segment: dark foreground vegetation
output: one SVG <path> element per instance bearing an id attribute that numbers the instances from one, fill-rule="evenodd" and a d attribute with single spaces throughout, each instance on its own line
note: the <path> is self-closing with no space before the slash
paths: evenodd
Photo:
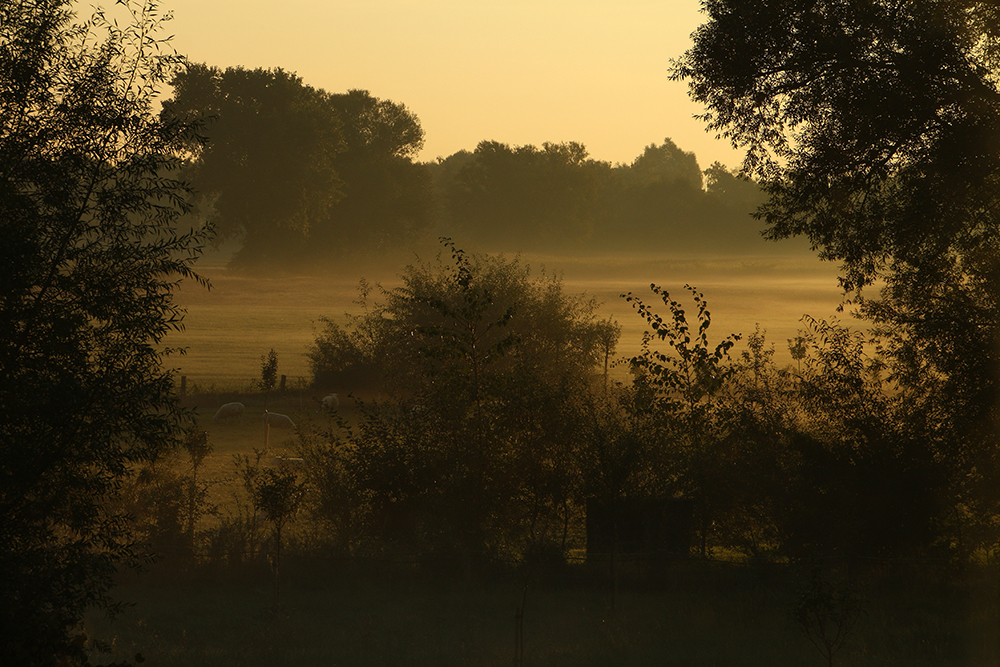
<path id="1" fill-rule="evenodd" d="M 795 615 L 810 594 L 809 568 L 764 568 L 698 561 L 669 563 L 652 572 L 636 563 L 623 566 L 615 594 L 608 569 L 575 564 L 526 582 L 522 571 L 502 570 L 469 581 L 462 573 L 435 571 L 439 566 L 302 557 L 288 559 L 280 609 L 275 609 L 267 565 L 187 570 L 158 567 L 140 578 L 126 577 L 115 593 L 138 604 L 113 625 L 92 613 L 87 628 L 114 643 L 113 657 L 129 657 L 139 650 L 163 667 L 268 666 L 315 664 L 360 665 L 538 665 L 565 666 L 726 665 L 821 666 L 829 663 Z M 973 567 L 961 574 L 942 572 L 934 566 L 888 563 L 859 566 L 848 590 L 860 600 L 860 615 L 834 656 L 833 664 L 860 667 L 944 667 L 993 665 L 1000 658 L 996 574 Z M 824 618 L 832 632 L 842 629 L 832 608 Z"/>

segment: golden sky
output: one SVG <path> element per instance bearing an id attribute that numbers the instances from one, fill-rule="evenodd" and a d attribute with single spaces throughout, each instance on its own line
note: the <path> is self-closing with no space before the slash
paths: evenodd
<path id="1" fill-rule="evenodd" d="M 464 149 L 471 150 L 484 139 L 517 145 L 575 141 L 585 144 L 594 159 L 630 163 L 648 145 L 670 137 L 683 151 L 694 151 L 703 170 L 716 160 L 736 168 L 742 155 L 704 130 L 704 125 L 691 117 L 701 110 L 687 98 L 685 84 L 667 80 L 668 62 L 689 47 L 691 32 L 702 22 L 698 0 L 371 0 L 284 0 L 279 3 L 256 0 L 162 0 L 162 10 L 173 10 L 174 47 L 194 61 L 217 66 L 278 67 L 297 73 L 308 84 L 334 93 L 362 87 L 378 97 L 402 103 L 418 115 L 427 138 L 420 160 L 431 160 Z"/>

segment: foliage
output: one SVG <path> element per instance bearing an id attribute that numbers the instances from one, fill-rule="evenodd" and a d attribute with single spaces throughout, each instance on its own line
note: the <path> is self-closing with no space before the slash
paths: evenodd
<path id="1" fill-rule="evenodd" d="M 424 143 L 424 132 L 416 115 L 401 103 L 380 99 L 363 90 L 351 90 L 346 93 L 331 95 L 331 103 L 343 123 L 344 149 L 335 159 L 335 167 L 342 180 L 344 197 L 337 202 L 326 225 L 318 230 L 312 241 L 330 257 L 344 261 L 361 252 L 368 258 L 383 258 L 386 253 L 410 253 L 415 242 L 424 240 L 431 226 L 434 203 L 430 176 L 425 169 L 414 161 Z"/>
<path id="2" fill-rule="evenodd" d="M 80 23 L 67 2 L 52 1 L 0 5 L 0 219 L 5 240 L 0 306 L 0 400 L 6 415 L 0 447 L 0 572 L 0 605 L 3 660 L 19 665 L 52 664 L 59 655 L 85 660 L 68 633 L 89 606 L 114 607 L 108 593 L 118 568 L 139 566 L 144 558 L 127 517 L 115 506 L 133 471 L 175 445 L 183 415 L 173 397 L 173 372 L 164 366 L 163 336 L 180 325 L 183 312 L 171 298 L 179 278 L 199 279 L 190 268 L 208 232 L 177 233 L 176 222 L 190 196 L 186 186 L 168 175 L 177 171 L 179 142 L 191 136 L 189 123 L 160 119 L 152 112 L 157 91 L 181 62 L 160 36 L 163 19 L 154 3 L 121 3 L 129 18 L 118 24 L 99 13 Z"/>
<path id="3" fill-rule="evenodd" d="M 652 416 L 665 442 L 660 445 L 670 449 L 672 475 L 665 477 L 669 486 L 660 492 L 689 497 L 695 501 L 700 525 L 702 556 L 707 555 L 708 534 L 717 514 L 721 514 L 719 495 L 729 489 L 726 477 L 736 472 L 729 464 L 719 417 L 719 400 L 726 384 L 733 372 L 728 353 L 740 338 L 737 334 L 729 335 L 712 349 L 708 341 L 708 330 L 711 324 L 711 315 L 703 295 L 691 286 L 685 286 L 696 306 L 697 330 L 693 332 L 683 305 L 655 284 L 649 288 L 670 310 L 669 319 L 665 319 L 639 298 L 629 293 L 621 296 L 635 307 L 640 317 L 645 319 L 651 330 L 644 333 L 641 353 L 631 360 L 639 402 L 636 407 Z M 650 348 L 653 338 L 668 343 L 674 354 L 666 354 Z"/>
<path id="4" fill-rule="evenodd" d="M 218 508 L 208 500 L 209 483 L 198 479 L 198 469 L 212 448 L 206 433 L 192 426 L 183 435 L 180 444 L 187 452 L 190 472 L 180 472 L 183 468 L 176 450 L 163 454 L 139 468 L 123 486 L 116 500 L 116 509 L 129 517 L 133 540 L 157 556 L 173 562 L 192 562 L 198 553 L 201 534 L 196 529 L 203 516 L 216 514 Z"/>
<path id="5" fill-rule="evenodd" d="M 182 443 L 183 448 L 187 451 L 191 468 L 187 492 L 187 523 L 188 543 L 194 547 L 195 543 L 196 526 L 204 514 L 215 513 L 217 508 L 208 502 L 208 483 L 198 480 L 198 472 L 205 459 L 212 451 L 213 447 L 209 441 L 207 432 L 198 430 L 197 427 L 190 427 Z"/>
<path id="6" fill-rule="evenodd" d="M 515 250 L 565 248 L 577 247 L 589 237 L 594 223 L 591 214 L 597 204 L 600 182 L 610 166 L 587 158 L 586 148 L 580 143 L 544 143 L 541 149 L 530 145 L 514 147 L 495 141 L 482 141 L 472 156 L 455 174 L 446 191 L 450 218 L 454 221 L 457 233 L 478 243 L 488 243 L 494 250 Z"/>
<path id="7" fill-rule="evenodd" d="M 429 178 L 411 161 L 423 144 L 423 132 L 415 115 L 402 105 L 377 98 L 359 89 L 336 95 L 304 84 L 300 77 L 280 69 L 219 68 L 193 63 L 173 79 L 174 97 L 164 103 L 164 116 L 206 118 L 205 141 L 190 144 L 191 171 L 205 215 L 218 219 L 221 239 L 242 239 L 242 246 L 233 262 L 245 266 L 314 262 L 346 258 L 360 251 L 383 251 L 414 239 L 428 226 L 431 206 Z"/>
<path id="8" fill-rule="evenodd" d="M 567 253 L 647 250 L 652 245 L 668 244 L 676 250 L 702 249 L 705 230 L 712 229 L 714 252 L 746 251 L 747 246 L 761 241 L 749 215 L 762 200 L 756 183 L 738 177 L 716 163 L 703 174 L 693 153 L 685 152 L 667 137 L 661 145 L 651 144 L 632 163 L 614 165 L 589 158 L 585 146 L 576 142 L 513 146 L 494 141 L 482 141 L 473 153 L 461 151 L 426 167 L 433 177 L 443 229 L 492 251 L 556 251 Z"/>
<path id="9" fill-rule="evenodd" d="M 372 522 L 370 518 L 368 499 L 358 484 L 355 463 L 354 435 L 346 423 L 336 416 L 336 430 L 319 429 L 315 432 L 301 433 L 300 454 L 305 460 L 310 462 L 305 471 L 311 493 L 307 504 L 318 529 L 324 526 L 332 536 L 330 545 L 336 554 L 353 555 L 363 553 L 364 546 L 370 546 Z"/>
<path id="10" fill-rule="evenodd" d="M 401 287 L 383 293 L 387 301 L 372 305 L 365 315 L 316 339 L 315 359 L 327 354 L 331 364 L 377 363 L 378 388 L 386 400 L 363 405 L 358 427 L 319 435 L 309 442 L 309 458 L 323 463 L 315 473 L 319 514 L 338 535 L 338 548 L 353 552 L 379 544 L 411 550 L 458 549 L 516 558 L 561 542 L 591 499 L 610 507 L 652 499 L 680 498 L 692 503 L 702 555 L 715 548 L 737 549 L 753 557 L 805 558 L 843 556 L 891 558 L 906 555 L 965 557 L 976 548 L 990 546 L 991 515 L 977 522 L 970 512 L 969 494 L 952 488 L 952 467 L 940 442 L 912 430 L 912 398 L 887 383 L 885 357 L 876 341 L 840 324 L 804 318 L 806 329 L 789 342 L 795 365 L 779 369 L 762 331 L 753 332 L 739 356 L 730 356 L 741 336 L 710 342 L 711 314 L 703 294 L 687 286 L 693 309 L 654 284 L 651 291 L 669 311 L 663 315 L 636 295 L 623 295 L 649 326 L 640 354 L 630 360 L 634 378 L 627 384 L 601 382 L 600 371 L 617 339 L 617 327 L 569 306 L 554 284 L 540 292 L 515 262 L 466 254 L 447 242 L 453 262 L 408 269 Z"/>
<path id="11" fill-rule="evenodd" d="M 606 325 L 595 320 L 595 302 L 563 294 L 560 281 L 546 276 L 532 280 L 528 267 L 501 257 L 469 255 L 445 240 L 452 261 L 407 267 L 401 287 L 383 291 L 385 302 L 374 304 L 347 334 L 336 328 L 314 351 L 328 350 L 338 364 L 358 350 L 381 364 L 383 402 L 362 406 L 363 417 L 356 433 L 347 433 L 344 442 L 325 451 L 327 464 L 345 472 L 328 475 L 334 485 L 346 480 L 368 507 L 325 511 L 343 526 L 365 515 L 380 531 L 384 543 L 404 542 L 419 549 L 494 555 L 517 555 L 527 544 L 562 538 L 576 486 L 575 427 L 584 400 L 598 380 L 597 368 L 612 340 Z M 319 492 L 335 506 L 342 491 Z"/>
<path id="12" fill-rule="evenodd" d="M 271 525 L 273 545 L 268 549 L 267 554 L 273 575 L 275 609 L 280 606 L 280 570 L 284 530 L 288 522 L 292 520 L 298 511 L 306 491 L 306 483 L 299 480 L 296 473 L 287 469 L 272 467 L 261 467 L 261 461 L 266 452 L 256 449 L 253 462 L 247 455 L 237 455 L 236 461 L 244 487 L 250 498 L 255 514 L 259 513 Z"/>
<path id="13" fill-rule="evenodd" d="M 362 278 L 358 287 L 359 298 L 353 303 L 362 311 L 360 315 L 346 314 L 347 326 L 342 326 L 327 317 L 320 317 L 319 322 L 323 323 L 323 330 L 317 334 L 307 353 L 315 384 L 320 388 L 337 387 L 349 387 L 355 389 L 373 389 L 383 387 L 385 380 L 389 337 L 385 330 L 386 318 L 382 316 L 380 306 L 368 302 L 375 288 Z"/>
<path id="14" fill-rule="evenodd" d="M 1000 212 L 997 196 L 1000 173 L 1000 92 L 995 74 L 1000 63 L 1000 9 L 992 3 L 939 0 L 917 3 L 877 2 L 865 4 L 776 0 L 749 4 L 732 0 L 707 2 L 707 22 L 694 34 L 694 46 L 673 64 L 673 77 L 689 80 L 691 97 L 705 105 L 707 126 L 748 149 L 743 172 L 760 180 L 768 198 L 757 212 L 772 239 L 804 234 L 821 257 L 842 262 L 841 285 L 873 327 L 885 356 L 885 372 L 898 401 L 892 404 L 896 433 L 880 435 L 883 462 L 910 479 L 924 478 L 946 510 L 931 512 L 951 536 L 946 548 L 969 552 L 967 538 L 996 543 L 986 524 L 971 517 L 993 517 L 1000 509 L 996 411 L 1000 394 L 1000 308 L 995 287 L 1000 276 Z M 863 407 L 878 415 L 884 403 Z"/>
<path id="15" fill-rule="evenodd" d="M 800 592 L 793 612 L 793 616 L 801 631 L 825 658 L 829 667 L 833 665 L 834 658 L 846 644 L 848 639 L 864 611 L 864 602 L 854 584 L 842 577 L 834 579 L 836 575 L 826 574 L 816 565 L 811 573 L 809 586 Z"/>
<path id="16" fill-rule="evenodd" d="M 191 176 L 201 198 L 200 207 L 218 225 L 219 241 L 234 237 L 244 240 L 237 262 L 247 263 L 264 261 L 270 253 L 281 253 L 302 245 L 312 229 L 321 223 L 339 197 L 341 182 L 333 163 L 334 156 L 343 149 L 340 119 L 331 107 L 328 93 L 304 85 L 299 77 L 283 70 L 230 68 L 224 71 L 202 64 L 191 63 L 171 80 L 174 96 L 163 103 L 162 117 L 195 119 L 204 123 L 203 135 L 188 144 Z"/>
<path id="17" fill-rule="evenodd" d="M 620 416 L 613 409 L 594 421 L 588 441 L 588 479 L 596 483 L 597 496 L 684 497 L 694 500 L 703 556 L 714 545 L 740 549 L 755 557 L 772 553 L 795 559 L 831 555 L 881 557 L 948 552 L 956 541 L 969 545 L 970 533 L 947 522 L 966 501 L 949 489 L 947 469 L 934 442 L 907 431 L 911 419 L 906 400 L 884 383 L 884 360 L 866 337 L 839 324 L 805 318 L 807 329 L 790 342 L 799 368 L 776 369 L 762 331 L 755 332 L 737 361 L 728 356 L 739 336 L 730 336 L 714 347 L 708 344 L 709 311 L 702 295 L 688 286 L 696 306 L 698 327 L 689 324 L 684 306 L 654 285 L 651 290 L 670 308 L 665 318 L 636 296 L 624 294 L 650 326 L 640 355 L 631 360 L 635 376 L 632 387 L 618 392 Z M 668 354 L 651 348 L 654 336 L 672 348 Z"/>
<path id="18" fill-rule="evenodd" d="M 958 261 L 956 257 L 935 259 L 951 248 L 962 256 L 995 238 L 976 233 L 996 227 L 996 214 L 991 212 L 1000 157 L 994 149 L 1000 100 L 993 74 L 997 66 L 1000 14 L 994 5 L 940 0 L 903 6 L 887 0 L 857 7 L 835 2 L 776 1 L 750 4 L 719 0 L 707 4 L 708 20 L 694 35 L 694 47 L 673 64 L 673 77 L 690 80 L 690 95 L 709 109 L 704 116 L 709 128 L 748 148 L 745 170 L 762 178 L 771 200 L 760 211 L 775 238 L 806 233 L 824 257 L 845 261 L 845 285 L 855 289 L 905 267 L 935 272 Z"/>
<path id="19" fill-rule="evenodd" d="M 267 355 L 261 355 L 261 378 L 260 383 L 262 390 L 266 393 L 272 391 L 276 386 L 278 374 L 277 372 L 278 362 L 275 350 L 272 348 Z"/>

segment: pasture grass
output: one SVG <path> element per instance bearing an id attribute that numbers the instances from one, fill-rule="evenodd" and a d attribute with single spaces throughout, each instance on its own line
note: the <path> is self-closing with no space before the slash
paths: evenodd
<path id="1" fill-rule="evenodd" d="M 783 364 L 792 361 L 785 342 L 799 332 L 803 313 L 820 319 L 833 317 L 841 300 L 834 265 L 819 263 L 809 252 L 794 256 L 698 257 L 614 257 L 610 258 L 522 257 L 536 276 L 543 270 L 562 275 L 564 292 L 598 300 L 600 318 L 614 318 L 623 327 L 618 353 L 625 358 L 637 354 L 646 324 L 620 296 L 629 291 L 651 302 L 650 283 L 657 283 L 683 302 L 690 303 L 683 286 L 688 282 L 702 291 L 711 308 L 713 322 L 710 337 L 714 343 L 732 333 L 751 334 L 758 322 L 776 348 L 776 360 Z M 361 278 L 390 287 L 398 284 L 403 264 L 395 271 L 382 268 L 336 275 L 303 275 L 272 273 L 254 276 L 210 265 L 199 270 L 212 282 L 210 291 L 190 281 L 183 281 L 176 296 L 178 304 L 188 309 L 183 330 L 167 335 L 166 346 L 186 349 L 186 353 L 167 356 L 166 364 L 188 379 L 189 386 L 210 393 L 227 386 L 245 388 L 260 375 L 260 357 L 275 348 L 279 373 L 287 376 L 290 387 L 304 386 L 311 380 L 307 352 L 320 328 L 316 327 L 321 316 L 345 325 L 348 314 L 360 315 L 358 285 Z M 333 390 L 345 395 L 355 388 L 343 387 Z"/>
<path id="2" fill-rule="evenodd" d="M 233 455 L 240 454 L 252 455 L 255 449 L 266 450 L 268 459 L 275 456 L 297 456 L 298 438 L 294 432 L 275 428 L 266 429 L 263 420 L 264 409 L 289 416 L 300 430 L 316 430 L 331 429 L 334 425 L 330 415 L 320 409 L 323 394 L 307 389 L 296 389 L 268 394 L 229 384 L 205 392 L 189 393 L 181 403 L 194 412 L 196 428 L 207 432 L 212 451 L 203 461 L 198 472 L 199 479 L 209 484 L 208 501 L 224 512 L 234 504 L 234 493 L 241 492 Z M 246 412 L 241 420 L 213 421 L 214 415 L 221 405 L 238 400 L 246 406 Z M 338 415 L 352 424 L 355 420 L 355 403 L 350 397 L 340 396 Z M 181 452 L 171 463 L 179 472 L 190 472 L 190 465 L 186 457 Z M 216 520 L 206 517 L 209 524 Z"/>
<path id="3" fill-rule="evenodd" d="M 749 568 L 698 562 L 673 564 L 654 581 L 638 576 L 624 576 L 613 606 L 606 579 L 584 566 L 571 566 L 561 579 L 530 584 L 525 595 L 524 581 L 514 570 L 473 582 L 463 577 L 446 578 L 399 565 L 289 558 L 285 561 L 281 605 L 276 611 L 267 567 L 179 570 L 160 565 L 148 574 L 123 578 L 115 594 L 137 604 L 115 623 L 95 613 L 87 620 L 89 634 L 113 641 L 116 660 L 142 653 L 149 664 L 165 666 L 400 665 L 514 665 L 515 611 L 523 603 L 524 665 L 564 666 L 697 665 L 800 667 L 827 663 L 796 626 L 791 613 L 800 579 L 793 571 L 780 571 L 763 579 Z M 833 664 L 866 667 L 986 666 L 998 664 L 1000 646 L 996 572 L 977 571 L 957 580 L 914 575 L 874 578 L 866 588 L 865 614 Z"/>
<path id="4" fill-rule="evenodd" d="M 275 611 L 270 571 L 260 566 L 176 568 L 164 562 L 145 575 L 122 577 L 115 596 L 137 605 L 114 624 L 96 613 L 87 618 L 91 635 L 114 641 L 115 653 L 99 662 L 131 658 L 140 651 L 151 665 L 511 665 L 514 661 L 514 612 L 524 599 L 524 665 L 749 665 L 825 665 L 825 660 L 794 624 L 791 611 L 800 581 L 788 571 L 764 579 L 747 568 L 719 568 L 706 563 L 675 564 L 653 582 L 632 573 L 612 600 L 606 578 L 573 564 L 562 579 L 530 585 L 525 599 L 523 581 L 513 571 L 484 581 L 444 579 L 403 566 L 306 558 L 302 554 L 284 559 L 281 607 Z M 288 374 L 288 391 L 266 397 L 266 409 L 288 415 L 303 429 L 330 426 L 329 418 L 318 411 L 322 395 L 309 390 L 304 351 L 313 337 L 312 323 L 320 314 L 337 318 L 354 309 L 357 279 L 318 282 L 297 275 L 253 279 L 219 270 L 210 276 L 216 286 L 209 292 L 197 288 L 183 291 L 179 298 L 189 308 L 188 328 L 167 342 L 190 347 L 186 357 L 170 357 L 189 378 L 184 404 L 192 409 L 214 449 L 198 473 L 211 484 L 210 499 L 225 513 L 240 490 L 232 455 L 265 447 L 264 395 L 253 389 L 252 379 L 259 376 L 259 357 L 273 347 L 279 355 L 279 374 Z M 865 614 L 833 665 L 981 666 L 1000 664 L 1000 598 L 996 572 L 982 569 L 957 579 L 907 575 L 879 578 L 866 591 Z M 643 324 L 616 295 L 624 291 L 643 292 L 651 281 L 663 284 L 678 298 L 684 281 L 698 285 L 712 306 L 714 340 L 736 330 L 748 334 L 759 321 L 778 344 L 795 334 L 802 312 L 828 318 L 839 300 L 832 277 L 765 265 L 710 272 L 705 267 L 644 265 L 641 277 L 617 264 L 604 271 L 565 269 L 567 292 L 586 292 L 604 302 L 602 313 L 624 324 L 621 354 L 637 348 Z M 270 430 L 269 455 L 294 455 L 298 440 L 290 432 Z M 241 422 L 212 422 L 217 407 L 238 399 L 248 408 Z M 346 387 L 340 389 L 341 415 L 352 423 L 356 416 Z"/>

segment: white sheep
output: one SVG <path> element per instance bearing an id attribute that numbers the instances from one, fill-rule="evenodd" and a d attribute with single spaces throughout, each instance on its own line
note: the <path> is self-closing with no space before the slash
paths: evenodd
<path id="1" fill-rule="evenodd" d="M 233 418 L 239 418 L 241 422 L 245 411 L 245 406 L 239 402 L 233 402 L 222 405 L 214 415 L 213 421 L 216 422 Z"/>
<path id="2" fill-rule="evenodd" d="M 338 394 L 334 393 L 324 397 L 322 400 L 322 407 L 326 410 L 331 412 L 336 411 L 339 407 L 339 403 Z"/>
<path id="3" fill-rule="evenodd" d="M 273 428 L 292 429 L 294 430 L 296 427 L 295 423 L 286 415 L 264 411 L 263 418 L 264 422 L 269 426 Z"/>
<path id="4" fill-rule="evenodd" d="M 303 458 L 295 457 L 275 456 L 272 461 L 272 464 L 282 469 L 291 470 L 297 470 L 303 468 L 305 464 Z"/>

